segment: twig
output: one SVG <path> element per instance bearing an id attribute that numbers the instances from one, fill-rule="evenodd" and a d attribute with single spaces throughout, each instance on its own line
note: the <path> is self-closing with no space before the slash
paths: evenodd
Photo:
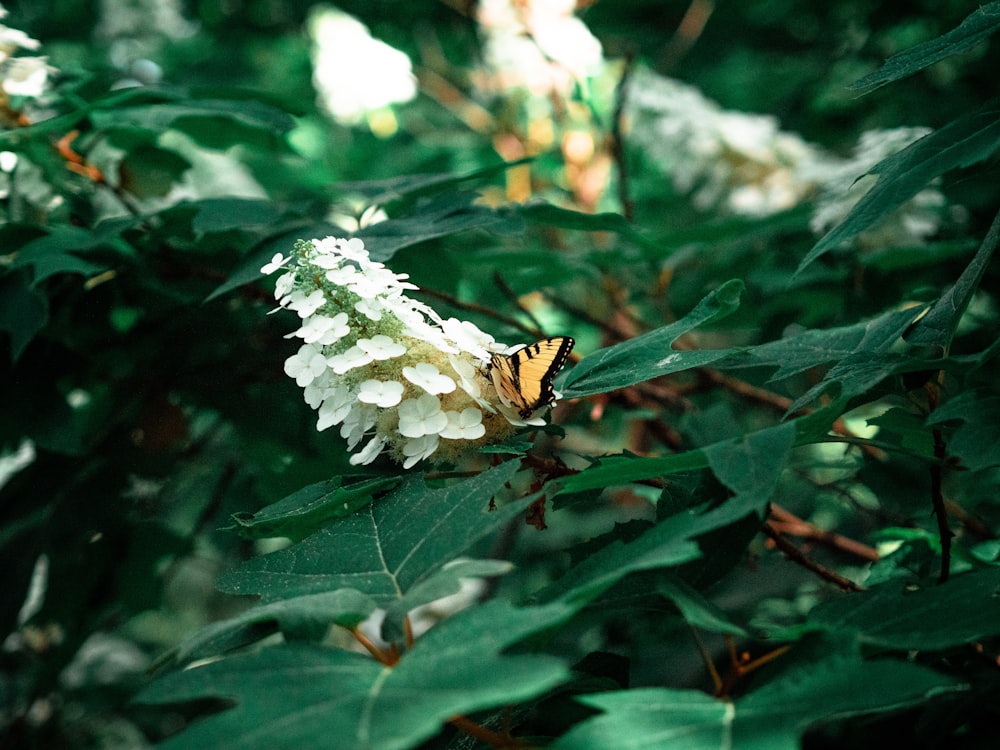
<path id="1" fill-rule="evenodd" d="M 932 430 L 935 457 L 938 461 L 929 465 L 931 497 L 933 512 L 936 518 L 941 549 L 941 568 L 938 579 L 940 583 L 946 583 L 950 574 L 951 542 L 953 534 L 948 524 L 948 517 L 943 494 L 943 477 L 944 463 L 947 457 L 947 450 L 942 431 L 935 426 Z M 925 386 L 929 409 L 932 413 L 938 406 L 940 395 L 938 382 L 930 381 Z M 944 375 L 940 372 L 938 378 Z"/>
<path id="2" fill-rule="evenodd" d="M 773 502 L 770 507 L 770 514 L 772 518 L 772 528 L 779 532 L 805 538 L 814 539 L 833 548 L 859 557 L 874 562 L 880 559 L 878 551 L 871 547 L 839 534 L 821 529 L 796 516 Z"/>
<path id="3" fill-rule="evenodd" d="M 792 544 L 768 521 L 763 524 L 762 532 L 774 541 L 776 547 L 784 553 L 787 558 L 813 572 L 823 579 L 846 591 L 851 591 L 855 592 L 865 590 L 861 586 L 813 560 Z"/>
<path id="4" fill-rule="evenodd" d="M 629 193 L 629 175 L 624 146 L 623 129 L 625 103 L 627 99 L 628 86 L 633 70 L 634 54 L 630 51 L 625 55 L 623 71 L 616 88 L 615 99 L 615 106 L 610 137 L 610 152 L 618 171 L 618 197 L 623 215 L 629 223 L 634 223 L 634 205 Z"/>

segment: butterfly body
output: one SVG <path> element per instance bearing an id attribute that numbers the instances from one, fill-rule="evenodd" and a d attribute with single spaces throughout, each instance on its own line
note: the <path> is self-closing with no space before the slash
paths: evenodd
<path id="1" fill-rule="evenodd" d="M 489 370 L 494 386 L 502 402 L 517 409 L 522 418 L 529 419 L 534 411 L 553 402 L 555 398 L 552 380 L 565 363 L 575 343 L 571 337 L 552 337 L 528 345 L 509 354 L 492 354 Z"/>

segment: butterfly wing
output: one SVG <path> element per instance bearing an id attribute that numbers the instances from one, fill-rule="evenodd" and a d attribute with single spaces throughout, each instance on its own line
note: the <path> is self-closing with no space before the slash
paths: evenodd
<path id="1" fill-rule="evenodd" d="M 571 337 L 552 337 L 524 347 L 508 355 L 494 354 L 491 361 L 490 372 L 496 390 L 505 404 L 516 407 L 522 418 L 529 418 L 535 410 L 551 403 L 554 399 L 552 380 L 565 363 L 575 343 Z"/>

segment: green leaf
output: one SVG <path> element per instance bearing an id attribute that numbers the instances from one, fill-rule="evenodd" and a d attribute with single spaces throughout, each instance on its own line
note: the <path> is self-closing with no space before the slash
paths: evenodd
<path id="1" fill-rule="evenodd" d="M 730 370 L 751 367 L 773 367 L 778 369 L 769 377 L 768 382 L 775 382 L 820 366 L 838 362 L 856 351 L 863 351 L 874 334 L 886 328 L 895 330 L 902 320 L 911 321 L 921 310 L 906 314 L 893 309 L 870 320 L 861 321 L 848 326 L 825 329 L 812 329 L 803 331 L 788 337 L 749 347 L 714 364 L 715 369 Z"/>
<path id="2" fill-rule="evenodd" d="M 387 607 L 382 628 L 382 636 L 386 641 L 401 640 L 404 634 L 403 621 L 409 612 L 417 607 L 460 592 L 463 579 L 501 576 L 509 572 L 515 567 L 510 562 L 503 560 L 469 560 L 459 559 L 448 563 L 412 587 L 399 599 Z"/>
<path id="3" fill-rule="evenodd" d="M 281 220 L 284 215 L 274 202 L 261 199 L 239 198 L 207 198 L 178 206 L 188 205 L 196 209 L 191 229 L 198 233 L 223 232 L 234 230 L 252 231 L 273 226 Z"/>
<path id="4" fill-rule="evenodd" d="M 943 585 L 930 583 L 917 587 L 895 579 L 867 591 L 844 595 L 815 607 L 809 614 L 809 624 L 840 636 L 850 636 L 862 643 L 898 650 L 941 650 L 1000 634 L 1000 568 L 992 567 L 955 576 Z"/>
<path id="5" fill-rule="evenodd" d="M 494 601 L 454 615 L 425 634 L 393 669 L 358 654 L 313 646 L 295 645 L 269 648 L 252 655 L 231 658 L 164 676 L 136 698 L 140 703 L 174 703 L 214 697 L 236 701 L 232 709 L 204 718 L 161 745 L 166 750 L 191 747 L 250 750 L 278 748 L 343 747 L 355 750 L 402 750 L 420 745 L 456 715 L 528 700 L 567 680 L 570 673 L 558 658 L 531 654 L 504 655 L 502 651 L 532 635 L 558 626 L 576 611 L 563 603 L 518 609 L 503 601 Z"/>
<path id="6" fill-rule="evenodd" d="M 945 34 L 897 54 L 887 60 L 879 70 L 851 84 L 850 88 L 866 94 L 888 83 L 905 78 L 950 56 L 969 52 L 987 39 L 1000 28 L 1000 2 L 993 2 L 979 8 L 963 20 L 959 26 Z"/>
<path id="7" fill-rule="evenodd" d="M 238 513 L 231 516 L 237 525 L 228 528 L 235 529 L 245 538 L 254 539 L 282 536 L 300 540 L 335 519 L 350 515 L 371 502 L 374 496 L 397 486 L 403 480 L 398 477 L 379 477 L 363 479 L 344 486 L 344 477 L 337 477 L 304 487 L 291 495 L 252 514 Z"/>
<path id="8" fill-rule="evenodd" d="M 791 425 L 794 430 L 794 446 L 812 443 L 824 436 L 832 423 L 840 414 L 844 402 L 836 400 L 824 408 L 776 427 L 769 427 L 755 433 L 720 442 L 702 449 L 664 456 L 647 458 L 616 456 L 604 458 L 598 463 L 575 474 L 559 479 L 558 492 L 571 493 L 602 488 L 709 467 L 713 460 L 722 473 L 721 481 L 732 481 L 739 489 L 744 486 L 737 474 L 728 470 L 727 461 L 738 467 L 742 461 L 762 461 L 753 474 L 746 478 L 752 482 L 757 477 L 771 477 L 776 464 L 768 457 L 748 448 L 754 444 L 776 449 L 782 457 L 789 448 L 787 425 Z M 754 491 L 746 496 L 754 503 Z M 709 459 L 709 451 L 713 451 L 713 457 Z"/>
<path id="9" fill-rule="evenodd" d="M 334 520 L 327 528 L 290 547 L 251 560 L 219 579 L 220 589 L 234 594 L 260 594 L 267 601 L 342 588 L 354 588 L 372 597 L 381 606 L 387 606 L 403 596 L 405 592 L 484 537 L 494 533 L 525 508 L 526 499 L 489 512 L 489 500 L 516 474 L 519 462 L 511 460 L 467 480 L 438 489 L 431 489 L 419 478 L 411 479 L 398 489 L 352 515 Z"/>
<path id="10" fill-rule="evenodd" d="M 30 275 L 27 271 L 7 273 L 0 277 L 0 330 L 9 334 L 11 345 L 11 361 L 16 362 L 32 339 L 48 323 L 49 311 L 47 298 L 34 288 Z"/>
<path id="11" fill-rule="evenodd" d="M 253 98 L 209 99 L 188 98 L 180 93 L 175 101 L 158 101 L 153 103 L 128 107 L 116 106 L 107 109 L 98 108 L 89 113 L 95 127 L 102 129 L 137 127 L 160 133 L 175 125 L 181 118 L 215 118 L 222 117 L 249 128 L 278 133 L 290 131 L 296 123 L 288 113 Z"/>
<path id="12" fill-rule="evenodd" d="M 701 300 L 694 310 L 681 320 L 588 355 L 569 372 L 559 387 L 566 398 L 575 398 L 619 389 L 661 376 L 709 364 L 731 354 L 733 350 L 675 350 L 671 348 L 672 343 L 686 333 L 699 326 L 716 321 L 733 313 L 739 307 L 739 299 L 744 287 L 741 281 L 731 280 Z"/>
<path id="13" fill-rule="evenodd" d="M 232 270 L 226 280 L 212 291 L 206 298 L 206 303 L 244 285 L 262 280 L 264 276 L 260 270 L 277 252 L 287 257 L 296 240 L 301 239 L 319 239 L 344 233 L 340 227 L 328 222 L 321 222 L 301 226 L 267 240 L 257 247 Z"/>
<path id="14" fill-rule="evenodd" d="M 576 726 L 550 746 L 554 750 L 593 750 L 597 748 L 620 750 L 651 750 L 674 747 L 690 750 L 715 750 L 731 747 L 733 704 L 696 691 L 661 688 L 641 688 L 582 696 L 576 700 L 603 713 Z"/>
<path id="15" fill-rule="evenodd" d="M 531 157 L 518 160 L 491 165 L 458 175 L 450 173 L 432 173 L 404 175 L 382 180 L 358 181 L 345 181 L 337 184 L 338 189 L 345 193 L 362 195 L 373 205 L 382 205 L 405 199 L 412 199 L 456 189 L 466 182 L 478 181 L 503 172 L 510 168 L 531 162 Z"/>
<path id="16" fill-rule="evenodd" d="M 898 207 L 925 187 L 931 180 L 952 169 L 970 166 L 991 156 L 1000 144 L 1000 109 L 996 102 L 990 102 L 975 112 L 961 117 L 875 165 L 867 174 L 878 174 L 877 183 L 858 201 L 844 220 L 822 237 L 797 267 L 799 272 L 829 250 L 852 238 Z"/>
<path id="17" fill-rule="evenodd" d="M 752 511 L 742 503 L 724 503 L 713 510 L 694 509 L 673 515 L 652 525 L 636 539 L 628 542 L 619 539 L 591 554 L 537 596 L 544 601 L 560 597 L 568 601 L 590 600 L 632 573 L 671 567 L 699 558 L 701 553 L 695 537 L 738 521 Z"/>
<path id="18" fill-rule="evenodd" d="M 76 254 L 107 245 L 108 240 L 103 234 L 91 232 L 74 226 L 56 226 L 47 234 L 30 241 L 20 247 L 12 263 L 12 268 L 31 268 L 35 285 L 49 277 L 61 273 L 71 273 L 85 275 L 93 275 L 103 270 L 105 266 L 98 265 L 82 259 Z"/>
<path id="19" fill-rule="evenodd" d="M 336 591 L 310 594 L 252 607 L 239 615 L 203 627 L 158 660 L 160 665 L 171 663 L 185 663 L 199 659 L 213 657 L 260 640 L 276 632 L 297 633 L 312 631 L 320 638 L 332 624 L 352 629 L 369 616 L 377 606 L 368 596 L 351 589 L 341 589 Z"/>
<path id="20" fill-rule="evenodd" d="M 900 408 L 891 408 L 877 417 L 866 420 L 867 425 L 879 427 L 878 438 L 880 442 L 897 445 L 904 450 L 918 456 L 930 459 L 934 459 L 933 435 L 920 418 L 912 413 Z"/>
<path id="21" fill-rule="evenodd" d="M 932 346 L 936 355 L 943 355 L 949 351 L 951 342 L 960 320 L 968 305 L 979 286 L 991 260 L 1000 238 L 1000 214 L 997 214 L 986 236 L 972 260 L 952 287 L 936 301 L 927 313 L 917 321 L 913 329 L 905 338 L 913 346 Z"/>
<path id="22" fill-rule="evenodd" d="M 762 519 L 767 505 L 787 464 L 790 453 L 796 442 L 797 436 L 796 426 L 792 421 L 781 424 L 741 436 L 733 440 L 716 443 L 703 449 L 709 465 L 716 477 L 734 493 L 733 497 L 726 501 L 727 505 L 739 505 L 757 513 Z"/>
<path id="23" fill-rule="evenodd" d="M 1000 466 L 1000 452 L 997 448 L 1000 443 L 1000 397 L 985 391 L 973 390 L 957 394 L 929 415 L 927 419 L 927 425 L 939 425 L 955 420 L 962 422 L 946 440 L 948 453 L 961 459 L 962 466 L 969 470 L 974 471 Z"/>
<path id="24" fill-rule="evenodd" d="M 401 218 L 391 219 L 367 226 L 355 232 L 354 236 L 363 239 L 372 259 L 381 262 L 386 262 L 399 250 L 428 240 L 478 229 L 487 229 L 498 231 L 506 227 L 506 231 L 511 231 L 511 221 L 518 222 L 514 216 L 483 206 L 473 204 L 474 194 L 441 196 L 433 202 Z"/>
<path id="25" fill-rule="evenodd" d="M 742 750 L 799 750 L 804 732 L 814 724 L 843 717 L 890 711 L 925 702 L 930 696 L 960 687 L 955 680 L 915 664 L 888 660 L 864 661 L 854 652 L 823 642 L 816 648 L 801 648 L 795 657 L 782 657 L 791 663 L 769 682 L 734 702 L 691 691 L 651 688 L 590 695 L 578 698 L 582 703 L 605 712 L 578 725 L 552 745 L 553 750 L 590 750 L 594 748 L 614 748 L 618 750 L 643 750 L 675 746 L 690 750 L 716 750 L 733 747 Z"/>
<path id="26" fill-rule="evenodd" d="M 512 208 L 527 221 L 549 227 L 557 227 L 565 229 L 595 232 L 613 232 L 629 235 L 635 234 L 633 228 L 621 214 L 613 213 L 590 214 L 563 208 L 547 203 L 534 202 Z"/>
<path id="27" fill-rule="evenodd" d="M 830 369 L 822 380 L 793 402 L 786 412 L 791 414 L 813 402 L 835 386 L 838 397 L 844 400 L 866 393 L 888 377 L 898 374 L 923 370 L 933 365 L 910 354 L 894 351 L 912 322 L 920 316 L 925 308 L 920 307 L 896 311 L 871 321 L 866 327 L 865 334 L 858 342 L 854 350 Z"/>
<path id="28" fill-rule="evenodd" d="M 749 634 L 744 628 L 732 622 L 724 612 L 695 589 L 679 578 L 673 577 L 664 577 L 657 586 L 657 592 L 671 600 L 680 611 L 684 619 L 690 626 L 711 632 L 747 638 Z"/>

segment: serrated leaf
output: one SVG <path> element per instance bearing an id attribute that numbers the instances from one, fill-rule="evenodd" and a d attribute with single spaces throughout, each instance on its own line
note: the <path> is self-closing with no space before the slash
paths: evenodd
<path id="1" fill-rule="evenodd" d="M 694 509 L 676 514 L 651 525 L 644 533 L 630 541 L 617 540 L 593 553 L 538 595 L 540 600 L 553 600 L 559 597 L 568 601 L 589 600 L 632 573 L 671 567 L 699 558 L 701 553 L 695 537 L 738 521 L 752 510 L 739 502 L 723 504 L 713 510 Z"/>
<path id="2" fill-rule="evenodd" d="M 850 88 L 866 94 L 888 83 L 905 78 L 950 56 L 970 51 L 1000 29 L 1000 2 L 993 2 L 979 8 L 963 20 L 959 26 L 945 34 L 899 53 L 888 59 L 879 70 L 851 84 Z"/>
<path id="3" fill-rule="evenodd" d="M 350 515 L 371 501 L 374 495 L 395 487 L 403 480 L 398 477 L 379 477 L 364 479 L 344 485 L 344 477 L 338 477 L 307 486 L 253 514 L 240 513 L 231 516 L 236 523 L 235 529 L 243 536 L 250 539 L 285 536 L 299 541 L 334 519 Z"/>
<path id="4" fill-rule="evenodd" d="M 768 378 L 768 382 L 775 382 L 811 369 L 840 361 L 859 349 L 866 342 L 871 340 L 872 334 L 886 327 L 894 328 L 901 319 L 910 320 L 918 314 L 919 310 L 907 315 L 897 310 L 890 310 L 872 319 L 860 321 L 851 325 L 826 329 L 812 329 L 803 331 L 787 337 L 750 347 L 713 364 L 716 369 L 729 370 L 751 367 L 773 367 L 777 370 Z"/>
<path id="5" fill-rule="evenodd" d="M 918 320 L 905 339 L 913 346 L 933 346 L 936 354 L 941 355 L 948 351 L 957 326 L 973 295 L 978 288 L 1000 239 L 1000 214 L 998 214 L 974 257 L 951 288 L 937 300 L 926 314 Z"/>
<path id="6" fill-rule="evenodd" d="M 927 425 L 940 425 L 957 419 L 962 422 L 951 434 L 947 440 L 948 455 L 959 457 L 963 466 L 973 472 L 993 467 L 1000 466 L 1000 451 L 996 450 L 1000 442 L 1000 397 L 984 391 L 974 390 L 964 392 L 950 399 L 928 416 Z"/>
<path id="7" fill-rule="evenodd" d="M 255 606 L 234 617 L 205 626 L 160 658 L 160 663 L 185 663 L 202 658 L 214 657 L 231 650 L 251 644 L 277 631 L 298 633 L 307 630 L 315 631 L 317 639 L 333 624 L 352 629 L 369 616 L 377 606 L 368 596 L 351 589 L 341 589 L 336 591 L 310 594 Z"/>
<path id="8" fill-rule="evenodd" d="M 892 375 L 928 369 L 929 363 L 910 354 L 892 351 L 902 340 L 903 335 L 915 319 L 919 317 L 926 308 L 920 307 L 896 311 L 871 321 L 866 327 L 865 334 L 857 344 L 853 352 L 842 359 L 830 369 L 822 380 L 793 402 L 786 413 L 791 414 L 811 403 L 835 386 L 840 399 L 845 400 L 866 393 L 881 382 Z"/>
<path id="9" fill-rule="evenodd" d="M 784 430 L 786 425 L 791 425 L 794 432 L 794 447 L 815 442 L 827 433 L 831 424 L 840 414 L 844 402 L 836 400 L 825 407 L 805 416 L 789 421 L 782 426 L 765 428 L 759 438 L 754 433 L 724 441 L 720 441 L 717 445 L 682 453 L 650 458 L 615 456 L 604 458 L 598 463 L 573 475 L 561 478 L 556 486 L 560 493 L 571 493 L 626 484 L 637 481 L 705 468 L 711 465 L 707 450 L 716 450 L 716 459 L 724 475 L 736 483 L 737 477 L 726 472 L 722 462 L 728 460 L 727 452 L 732 450 L 743 451 L 742 442 L 761 440 L 767 446 L 773 439 L 775 447 L 785 445 L 788 437 Z"/>
<path id="10" fill-rule="evenodd" d="M 278 748 L 344 747 L 356 750 L 402 750 L 415 747 L 434 734 L 453 716 L 533 698 L 567 679 L 570 673 L 558 658 L 532 654 L 504 655 L 502 651 L 532 635 L 558 626 L 576 611 L 563 603 L 518 609 L 505 602 L 495 601 L 454 615 L 425 634 L 394 668 L 383 666 L 366 657 L 344 651 L 301 645 L 276 647 L 168 675 L 149 686 L 136 700 L 142 703 L 174 703 L 212 697 L 226 698 L 237 702 L 232 709 L 204 718 L 160 746 L 168 750 L 190 747 L 251 750 Z"/>
<path id="11" fill-rule="evenodd" d="M 679 337 L 699 326 L 716 321 L 733 313 L 739 307 L 739 299 L 744 287 L 741 281 L 731 280 L 701 300 L 694 310 L 681 320 L 588 355 L 568 373 L 558 387 L 566 398 L 575 398 L 619 389 L 661 376 L 709 364 L 731 354 L 733 350 L 674 350 L 671 346 Z"/>
<path id="12" fill-rule="evenodd" d="M 334 520 L 329 526 L 293 546 L 247 561 L 237 570 L 223 575 L 217 583 L 222 590 L 237 594 L 259 594 L 267 601 L 342 588 L 354 588 L 372 597 L 381 606 L 390 605 L 412 587 L 461 554 L 478 540 L 495 532 L 526 507 L 527 498 L 489 512 L 489 500 L 514 476 L 520 463 L 512 460 L 464 481 L 438 489 L 431 489 L 419 478 L 413 478 L 398 489 L 353 515 Z"/>
<path id="13" fill-rule="evenodd" d="M 889 711 L 924 702 L 937 693 L 962 687 L 953 679 L 912 663 L 884 660 L 864 662 L 856 652 L 831 649 L 834 645 L 821 643 L 818 648 L 796 660 L 769 682 L 734 702 L 693 691 L 651 688 L 590 695 L 577 698 L 581 702 L 604 712 L 581 723 L 552 745 L 553 750 L 590 750 L 594 748 L 613 748 L 617 750 L 649 750 L 675 746 L 690 750 L 716 750 L 733 747 L 742 750 L 799 750 L 804 732 L 815 723 L 838 718 Z"/>
<path id="14" fill-rule="evenodd" d="M 995 102 L 990 102 L 975 112 L 961 117 L 936 131 L 916 141 L 901 151 L 877 163 L 867 174 L 878 174 L 877 182 L 853 207 L 846 218 L 819 240 L 798 266 L 798 273 L 826 252 L 860 233 L 922 190 L 930 181 L 951 169 L 970 166 L 991 156 L 1000 144 L 1000 106 Z"/>
<path id="15" fill-rule="evenodd" d="M 939 650 L 971 642 L 1000 633 L 1000 568 L 993 567 L 954 576 L 945 584 L 928 584 L 916 587 L 895 579 L 872 589 L 842 596 L 817 606 L 809 614 L 809 624 L 840 636 L 851 636 L 860 642 L 897 650 Z"/>

